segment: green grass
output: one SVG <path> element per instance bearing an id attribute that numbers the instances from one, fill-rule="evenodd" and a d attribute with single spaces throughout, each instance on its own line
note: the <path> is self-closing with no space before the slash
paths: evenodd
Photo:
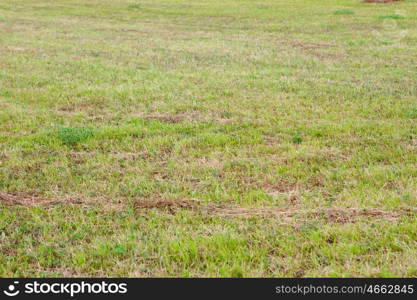
<path id="1" fill-rule="evenodd" d="M 136 4 L 131 4 L 133 5 L 129 5 L 128 8 L 135 9 L 140 9 L 140 5 Z"/>
<path id="2" fill-rule="evenodd" d="M 0 276 L 213 276 L 238 277 L 303 276 L 417 276 L 417 217 L 417 57 L 417 0 L 375 5 L 356 0 L 261 0 L 158 0 L 134 2 L 125 0 L 0 0 Z"/>
<path id="3" fill-rule="evenodd" d="M 402 19 L 405 17 L 397 14 L 390 14 L 388 15 L 383 15 L 378 17 L 381 19 L 393 19 L 395 20 Z"/>
<path id="4" fill-rule="evenodd" d="M 354 11 L 347 9 L 337 9 L 339 10 L 335 10 L 334 13 L 336 15 L 353 15 L 354 13 Z"/>
<path id="5" fill-rule="evenodd" d="M 72 146 L 78 143 L 82 142 L 86 140 L 93 135 L 92 131 L 88 129 L 84 128 L 74 127 L 62 127 L 57 129 L 57 136 L 60 141 L 65 145 L 70 146 Z"/>

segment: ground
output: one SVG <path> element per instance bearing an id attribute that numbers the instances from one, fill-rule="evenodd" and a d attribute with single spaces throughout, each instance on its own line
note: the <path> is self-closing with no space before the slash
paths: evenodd
<path id="1" fill-rule="evenodd" d="M 195 276 L 224 277 L 417 276 L 417 0 L 407 0 L 390 3 L 366 3 L 356 0 L 0 0 L 0 276 Z"/>

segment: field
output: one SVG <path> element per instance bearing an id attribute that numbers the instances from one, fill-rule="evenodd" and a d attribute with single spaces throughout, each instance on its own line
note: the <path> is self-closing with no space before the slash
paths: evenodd
<path id="1" fill-rule="evenodd" d="M 373 4 L 355 0 L 0 0 L 0 277 L 26 276 L 233 277 L 319 277 L 324 276 L 417 277 L 417 0 L 407 0 L 386 4 Z"/>

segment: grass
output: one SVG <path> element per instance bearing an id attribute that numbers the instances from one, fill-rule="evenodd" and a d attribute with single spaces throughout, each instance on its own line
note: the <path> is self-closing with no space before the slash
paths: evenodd
<path id="1" fill-rule="evenodd" d="M 136 4 L 131 4 L 133 5 L 129 5 L 128 8 L 135 9 L 140 9 L 140 5 Z"/>
<path id="2" fill-rule="evenodd" d="M 335 10 L 334 13 L 336 15 L 353 15 L 354 13 L 354 11 L 347 9 L 337 9 L 339 10 Z"/>
<path id="3" fill-rule="evenodd" d="M 392 19 L 396 20 L 403 19 L 404 17 L 400 15 L 396 14 L 388 14 L 390 15 L 385 15 L 379 16 L 379 18 L 384 19 Z"/>
<path id="4" fill-rule="evenodd" d="M 393 4 L 368 4 L 358 0 L 275 0 L 249 1 L 159 0 L 135 2 L 124 0 L 0 0 L 0 276 L 211 276 L 215 277 L 326 276 L 417 277 L 417 217 L 417 122 L 416 0 L 400 1 Z M 381 16 L 396 16 L 398 10 L 406 18 L 389 17 L 395 26 L 387 26 Z"/>
<path id="5" fill-rule="evenodd" d="M 87 129 L 88 128 L 72 127 L 62 127 L 57 129 L 57 136 L 60 141 L 65 145 L 69 146 L 73 146 L 78 143 L 82 142 L 86 140 L 93 135 L 91 130 Z"/>

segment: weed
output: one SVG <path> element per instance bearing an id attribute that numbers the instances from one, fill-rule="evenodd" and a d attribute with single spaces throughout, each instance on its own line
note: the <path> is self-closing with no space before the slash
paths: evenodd
<path id="1" fill-rule="evenodd" d="M 301 144 L 303 140 L 302 136 L 298 135 L 296 135 L 292 137 L 292 142 L 295 144 Z"/>

